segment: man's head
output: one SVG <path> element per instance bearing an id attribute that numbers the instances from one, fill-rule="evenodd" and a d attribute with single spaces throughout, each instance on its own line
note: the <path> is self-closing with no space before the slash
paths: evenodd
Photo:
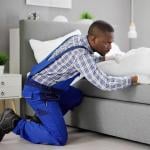
<path id="1" fill-rule="evenodd" d="M 114 30 L 112 26 L 106 22 L 105 21 L 97 20 L 99 21 L 95 21 L 89 28 L 88 33 L 88 41 L 92 49 L 97 52 L 103 56 L 105 56 L 105 55 L 111 48 L 111 44 L 113 40 L 113 36 Z"/>

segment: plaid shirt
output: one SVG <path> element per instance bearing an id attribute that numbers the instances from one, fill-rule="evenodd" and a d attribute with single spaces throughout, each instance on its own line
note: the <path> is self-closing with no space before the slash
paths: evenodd
<path id="1" fill-rule="evenodd" d="M 114 90 L 121 89 L 125 87 L 127 87 L 131 85 L 131 77 L 126 77 L 128 76 L 122 77 L 117 77 L 106 75 L 103 71 L 98 68 L 97 67 L 96 63 L 100 61 L 100 57 L 98 57 L 94 56 L 93 51 L 90 46 L 87 39 L 87 36 L 82 36 L 78 35 L 80 36 L 74 36 L 60 46 L 51 57 L 51 58 L 56 56 L 72 46 L 76 46 L 81 45 L 85 47 L 86 47 L 86 49 L 82 48 L 79 48 L 72 51 L 70 51 L 61 56 L 59 59 L 49 66 L 33 76 L 32 79 L 42 84 L 47 86 L 51 86 L 61 81 L 63 81 L 72 77 L 78 74 L 79 73 L 87 79 L 87 80 L 100 89 L 109 91 Z"/>

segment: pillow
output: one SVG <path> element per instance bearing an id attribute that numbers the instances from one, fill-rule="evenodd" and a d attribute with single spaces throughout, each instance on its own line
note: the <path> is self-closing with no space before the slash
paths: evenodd
<path id="1" fill-rule="evenodd" d="M 56 48 L 64 41 L 69 37 L 73 36 L 74 35 L 81 35 L 80 29 L 79 31 L 78 29 L 66 35 L 52 40 L 46 41 L 42 41 L 34 39 L 30 39 L 29 42 L 33 51 L 35 58 L 37 62 L 37 63 L 41 62 L 44 58 Z"/>

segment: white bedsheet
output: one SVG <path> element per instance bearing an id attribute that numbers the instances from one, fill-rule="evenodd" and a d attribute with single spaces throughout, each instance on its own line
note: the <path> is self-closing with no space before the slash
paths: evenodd
<path id="1" fill-rule="evenodd" d="M 139 77 L 139 83 L 144 84 L 150 84 L 150 48 L 140 47 L 142 48 L 134 49 L 133 49 L 126 53 L 126 54 L 119 57 L 116 57 L 116 59 L 112 60 L 105 61 L 97 64 L 98 66 L 98 68 L 102 69 L 106 74 L 114 76 L 134 75 L 138 75 Z"/>

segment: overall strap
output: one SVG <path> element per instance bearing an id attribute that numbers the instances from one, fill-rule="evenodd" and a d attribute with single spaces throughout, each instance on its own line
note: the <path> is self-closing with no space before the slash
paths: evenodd
<path id="1" fill-rule="evenodd" d="M 74 35 L 69 37 L 65 40 L 57 47 L 44 59 L 39 63 L 34 65 L 32 68 L 32 69 L 28 77 L 28 79 L 29 79 L 38 72 L 40 72 L 37 70 L 42 70 L 37 68 L 41 68 L 45 68 L 44 67 L 46 64 L 45 63 L 47 60 L 48 59 L 53 55 L 53 52 L 54 54 L 56 50 L 62 46 L 60 45 L 62 45 L 74 36 L 78 36 L 76 35 Z"/>
<path id="2" fill-rule="evenodd" d="M 45 58 L 41 63 L 37 64 L 34 66 L 33 67 L 31 72 L 28 78 L 30 78 L 37 73 L 41 71 L 49 65 L 53 63 L 63 55 L 68 52 L 74 50 L 78 48 L 82 48 L 87 49 L 86 47 L 82 46 L 78 45 L 80 46 L 74 46 L 69 48 L 60 54 L 53 58 L 50 58 L 52 55 L 61 45 L 53 51 L 50 55 L 49 54 L 47 58 L 46 56 L 46 60 Z M 64 40 L 63 44 L 65 42 Z"/>

